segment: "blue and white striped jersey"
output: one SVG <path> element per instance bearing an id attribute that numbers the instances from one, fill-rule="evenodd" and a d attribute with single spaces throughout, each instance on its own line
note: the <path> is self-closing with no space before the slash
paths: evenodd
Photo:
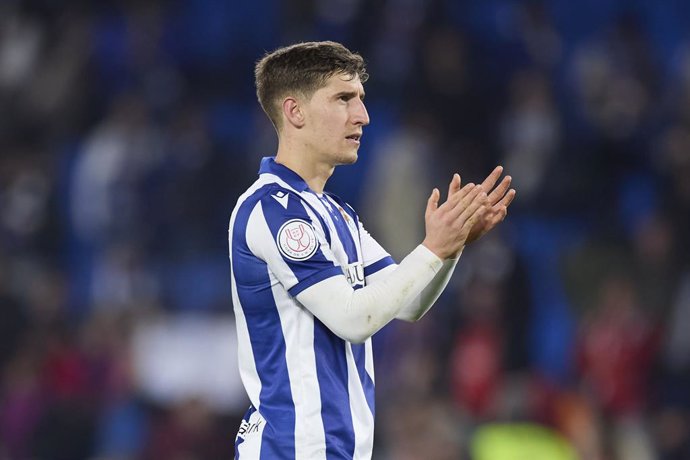
<path id="1" fill-rule="evenodd" d="M 240 375 L 252 404 L 236 438 L 236 459 L 370 459 L 372 454 L 374 423 L 374 370 L 371 339 L 362 344 L 354 344 L 339 338 L 295 299 L 298 294 L 313 285 L 334 276 L 344 276 L 355 289 L 365 286 L 370 275 L 394 263 L 391 257 L 363 228 L 354 210 L 334 195 L 314 193 L 300 176 L 271 158 L 263 158 L 259 178 L 239 199 L 231 217 L 229 231 L 232 292 L 238 337 Z"/>

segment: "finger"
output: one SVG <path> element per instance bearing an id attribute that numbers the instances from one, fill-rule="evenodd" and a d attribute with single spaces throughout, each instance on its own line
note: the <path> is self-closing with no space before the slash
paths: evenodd
<path id="1" fill-rule="evenodd" d="M 432 213 L 438 209 L 438 204 L 440 196 L 440 191 L 436 188 L 434 188 L 428 200 L 426 209 L 425 214 L 425 218 L 428 218 Z"/>
<path id="2" fill-rule="evenodd" d="M 487 197 L 486 193 L 482 191 L 480 193 L 481 187 L 477 187 L 477 190 L 471 200 L 472 201 L 467 201 L 472 197 L 468 196 L 463 202 L 464 206 L 460 206 L 457 208 L 462 210 L 461 211 L 456 218 L 457 219 L 466 221 L 471 216 L 481 207 L 486 206 L 487 202 Z"/>
<path id="3" fill-rule="evenodd" d="M 495 206 L 490 212 L 490 216 L 486 220 L 486 232 L 487 232 L 494 228 L 498 224 L 504 220 L 507 215 L 507 208 L 504 206 L 496 208 Z"/>
<path id="4" fill-rule="evenodd" d="M 484 216 L 488 209 L 486 205 L 480 205 L 469 214 L 462 224 L 460 231 L 460 235 L 465 235 L 466 239 L 472 229 Z M 483 230 L 482 234 L 486 232 Z"/>
<path id="5" fill-rule="evenodd" d="M 507 215 L 507 209 L 506 207 L 502 207 L 497 213 L 494 217 L 494 225 L 495 225 L 503 221 Z"/>
<path id="6" fill-rule="evenodd" d="M 511 204 L 514 199 L 516 195 L 516 190 L 514 189 L 510 189 L 500 201 L 500 202 L 496 204 L 499 206 L 504 206 L 507 210 L 507 207 Z"/>
<path id="7" fill-rule="evenodd" d="M 463 189 L 453 197 L 453 200 L 450 200 L 443 204 L 448 206 L 447 207 L 448 218 L 452 221 L 456 219 L 475 201 L 479 199 L 480 203 L 478 204 L 483 204 L 483 199 L 477 198 L 481 195 L 487 196 L 482 190 L 480 186 L 468 187 L 466 185 L 467 190 Z"/>
<path id="8" fill-rule="evenodd" d="M 473 183 L 469 183 L 448 197 L 448 199 L 440 206 L 445 212 L 449 212 L 456 207 L 457 207 L 460 202 L 472 192 L 475 188 L 479 191 L 481 191 L 480 188 Z"/>
<path id="9" fill-rule="evenodd" d="M 448 198 L 449 198 L 455 193 L 461 189 L 461 178 L 459 174 L 455 173 L 449 185 L 448 192 Z"/>
<path id="10" fill-rule="evenodd" d="M 506 193 L 512 181 L 512 176 L 506 176 L 493 191 L 489 194 L 489 200 L 492 205 L 497 203 Z"/>
<path id="11" fill-rule="evenodd" d="M 497 181 L 503 171 L 503 167 L 499 165 L 485 178 L 481 185 L 482 189 L 487 193 L 493 188 Z"/>

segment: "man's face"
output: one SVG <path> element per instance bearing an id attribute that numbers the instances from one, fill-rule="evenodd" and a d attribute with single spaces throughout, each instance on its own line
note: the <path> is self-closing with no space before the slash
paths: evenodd
<path id="1" fill-rule="evenodd" d="M 317 90 L 304 105 L 305 125 L 304 139 L 310 151 L 316 153 L 316 159 L 328 162 L 334 166 L 341 164 L 353 164 L 357 159 L 357 153 L 360 143 L 363 126 L 369 124 L 369 117 L 363 101 L 364 95 L 364 90 L 359 77 L 350 78 L 349 75 L 337 74 L 328 79 L 325 86 Z"/>

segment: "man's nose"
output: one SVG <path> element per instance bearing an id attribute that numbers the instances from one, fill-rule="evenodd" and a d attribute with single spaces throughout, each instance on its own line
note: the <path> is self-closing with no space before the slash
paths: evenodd
<path id="1" fill-rule="evenodd" d="M 357 125 L 365 126 L 369 124 L 370 120 L 366 107 L 361 99 L 357 99 L 355 102 L 355 106 L 352 113 L 352 122 Z"/>

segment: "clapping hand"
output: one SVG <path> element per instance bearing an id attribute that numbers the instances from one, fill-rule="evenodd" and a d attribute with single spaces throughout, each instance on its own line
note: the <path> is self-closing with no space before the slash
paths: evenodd
<path id="1" fill-rule="evenodd" d="M 505 176 L 500 183 L 496 186 L 496 184 L 503 171 L 503 166 L 497 166 L 486 178 L 479 186 L 488 197 L 486 211 L 477 220 L 471 230 L 465 242 L 470 243 L 478 239 L 488 232 L 505 219 L 508 207 L 515 197 L 516 193 L 515 189 L 509 189 L 512 180 L 511 176 Z"/>

